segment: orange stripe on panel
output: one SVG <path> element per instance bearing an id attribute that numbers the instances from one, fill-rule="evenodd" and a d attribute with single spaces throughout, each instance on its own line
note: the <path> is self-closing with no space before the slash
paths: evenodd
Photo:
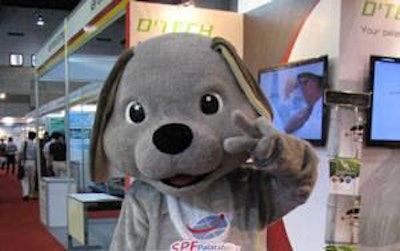
<path id="1" fill-rule="evenodd" d="M 103 10 L 96 15 L 86 26 L 96 26 L 101 27 L 113 18 L 123 9 L 124 9 L 128 2 L 128 0 L 114 0 Z M 63 46 L 58 50 L 48 59 L 45 62 L 42 66 L 37 69 L 38 75 L 40 76 L 50 69 L 53 65 L 58 63 L 63 57 L 64 50 L 64 46 Z M 74 36 L 69 39 L 68 44 L 71 53 L 75 51 L 79 47 L 90 38 L 89 34 L 85 32 L 83 28 L 77 32 Z"/>
<path id="2" fill-rule="evenodd" d="M 293 251 L 290 241 L 287 234 L 283 220 L 281 219 L 272 225 L 268 227 L 267 234 L 267 251 Z M 317 0 L 305 13 L 303 19 L 302 17 L 293 32 L 289 40 L 288 46 L 281 60 L 281 63 L 287 63 L 290 57 L 292 51 L 297 40 L 298 36 L 306 21 L 308 17 L 309 17 L 313 10 L 318 4 L 321 0 Z"/>
<path id="3" fill-rule="evenodd" d="M 311 5 L 309 9 L 305 12 L 304 17 L 300 19 L 300 21 L 297 25 L 297 26 L 294 30 L 290 38 L 288 46 L 282 58 L 281 63 L 287 63 L 290 57 L 292 51 L 297 40 L 299 34 L 305 23 L 307 19 L 310 15 L 312 11 L 317 5 L 320 1 L 321 0 L 317 0 L 314 4 L 315 5 Z"/>

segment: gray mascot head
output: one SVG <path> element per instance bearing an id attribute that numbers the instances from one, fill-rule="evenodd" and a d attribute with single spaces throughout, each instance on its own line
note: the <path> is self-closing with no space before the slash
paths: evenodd
<path id="1" fill-rule="evenodd" d="M 148 183 L 160 191 L 176 196 L 189 196 L 202 191 L 214 181 L 230 172 L 245 162 L 249 155 L 245 153 L 233 154 L 226 151 L 224 145 L 225 139 L 243 134 L 234 122 L 234 113 L 242 113 L 253 120 L 261 115 L 271 119 L 271 110 L 257 85 L 229 43 L 219 37 L 213 39 L 191 34 L 181 33 L 166 35 L 151 39 L 123 53 L 110 74 L 100 95 L 92 138 L 91 152 L 92 178 L 98 181 L 107 179 L 109 164 L 136 178 Z"/>

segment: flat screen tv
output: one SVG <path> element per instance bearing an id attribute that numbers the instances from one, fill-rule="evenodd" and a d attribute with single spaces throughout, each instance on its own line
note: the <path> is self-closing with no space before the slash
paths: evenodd
<path id="1" fill-rule="evenodd" d="M 370 86 L 372 93 L 371 107 L 367 121 L 366 140 L 366 145 L 377 146 L 400 147 L 400 58 L 377 56 L 370 56 Z"/>
<path id="2" fill-rule="evenodd" d="M 328 56 L 322 56 L 317 58 L 313 58 L 264 69 L 259 71 L 259 83 L 263 93 L 270 102 L 274 115 L 273 123 L 276 128 L 281 131 L 309 141 L 313 144 L 319 146 L 325 145 L 327 132 L 327 109 L 325 109 L 323 100 L 324 89 L 327 88 L 328 60 Z"/>

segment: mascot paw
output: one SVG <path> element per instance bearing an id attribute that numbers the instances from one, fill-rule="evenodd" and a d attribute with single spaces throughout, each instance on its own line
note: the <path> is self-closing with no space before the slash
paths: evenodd
<path id="1" fill-rule="evenodd" d="M 249 152 L 251 155 L 255 163 L 259 167 L 264 168 L 270 165 L 271 160 L 275 159 L 273 155 L 276 153 L 276 147 L 275 140 L 271 140 L 280 133 L 272 126 L 271 121 L 264 117 L 259 117 L 251 122 L 242 112 L 234 111 L 233 116 L 235 125 L 243 131 L 244 135 L 227 138 L 224 142 L 224 150 L 231 154 L 236 154 L 242 152 Z"/>

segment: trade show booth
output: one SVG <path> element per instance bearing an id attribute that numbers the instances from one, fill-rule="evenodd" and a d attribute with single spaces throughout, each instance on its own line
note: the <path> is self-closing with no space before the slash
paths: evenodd
<path id="1" fill-rule="evenodd" d="M 99 194 L 98 201 L 92 201 L 90 209 L 104 210 L 101 195 L 107 193 L 110 197 L 115 195 L 123 197 L 124 189 L 124 173 L 114 172 L 108 183 L 97 184 L 91 181 L 89 167 L 89 146 L 97 98 L 101 88 L 117 57 L 122 51 L 124 47 L 124 26 L 125 22 L 124 15 L 126 1 L 99 1 L 93 4 L 89 1 L 82 1 L 76 8 L 60 25 L 37 55 L 36 77 L 35 84 L 37 108 L 25 117 L 35 118 L 36 125 L 44 127 L 49 134 L 58 133 L 63 134 L 66 148 L 65 174 L 60 176 L 54 172 L 54 167 L 50 165 L 41 170 L 51 171 L 47 173 L 39 172 L 39 198 L 41 221 L 57 239 L 67 247 L 71 245 L 85 245 L 77 240 L 73 242 L 67 242 L 68 228 L 75 212 L 68 211 L 68 203 L 67 196 L 75 194 L 95 192 Z M 106 238 L 100 237 L 95 234 L 89 234 L 85 227 L 90 222 L 88 218 L 85 222 L 73 221 L 80 223 L 74 228 L 84 230 L 88 241 L 92 244 L 103 246 L 109 245 L 112 230 L 105 234 Z M 112 229 L 116 222 L 115 214 L 111 213 L 105 218 L 90 224 L 90 230 L 102 228 Z M 45 153 L 40 149 L 38 156 L 45 156 L 39 158 L 38 166 L 48 165 Z M 105 208 L 110 211 L 118 208 Z M 83 214 L 86 220 L 87 211 Z"/>
<path id="2" fill-rule="evenodd" d="M 396 195 L 400 190 L 392 183 L 399 178 L 398 167 L 395 163 L 398 159 L 397 133 L 390 133 L 400 129 L 397 123 L 397 112 L 392 109 L 398 105 L 397 90 L 394 72 L 400 55 L 398 43 L 398 25 L 396 21 L 398 4 L 386 1 L 334 1 L 330 0 L 316 1 L 259 1 L 264 3 L 245 13 L 244 58 L 254 75 L 260 73 L 260 84 L 266 78 L 264 73 L 281 65 L 280 69 L 307 60 L 327 55 L 328 61 L 327 83 L 329 87 L 324 96 L 324 109 L 329 111 L 328 137 L 326 147 L 318 148 L 320 160 L 319 180 L 324 182 L 318 190 L 318 183 L 310 201 L 284 218 L 293 250 L 319 250 L 324 247 L 328 250 L 398 250 L 400 241 L 400 233 L 392 222 L 399 222 L 400 214 L 393 209 L 400 205 Z M 289 81 L 278 79 L 277 83 L 290 83 L 291 78 L 296 76 L 282 70 Z M 319 200 L 313 209 L 309 207 L 313 202 L 313 196 L 318 196 Z M 307 226 L 307 231 L 299 231 L 295 224 Z M 277 89 L 278 97 L 283 97 L 283 88 Z M 296 220 L 290 217 L 302 214 Z"/>

